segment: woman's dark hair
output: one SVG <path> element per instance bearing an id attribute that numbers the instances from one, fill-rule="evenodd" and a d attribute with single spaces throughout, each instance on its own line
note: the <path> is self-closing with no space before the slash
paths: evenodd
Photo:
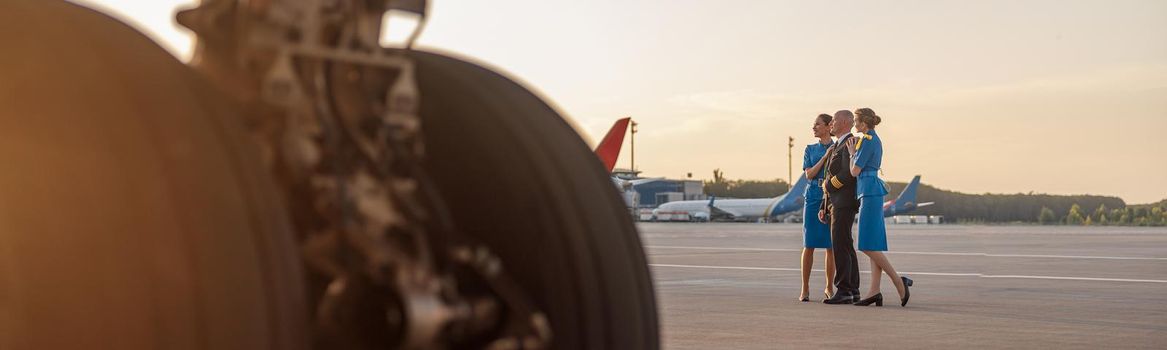
<path id="1" fill-rule="evenodd" d="M 857 120 L 866 124 L 869 128 L 873 128 L 881 122 L 881 117 L 875 114 L 873 110 L 869 108 L 860 108 L 854 111 Z"/>
<path id="2" fill-rule="evenodd" d="M 831 115 L 827 114 L 821 114 L 816 118 L 821 121 L 822 121 L 824 125 L 829 125 L 833 118 Z"/>

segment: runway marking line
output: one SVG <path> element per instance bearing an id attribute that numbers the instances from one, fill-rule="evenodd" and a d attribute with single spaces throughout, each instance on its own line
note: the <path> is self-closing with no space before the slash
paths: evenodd
<path id="1" fill-rule="evenodd" d="M 901 274 L 920 275 L 951 276 L 968 277 L 991 278 L 1032 279 L 1065 280 L 1088 281 L 1124 282 L 1145 283 L 1167 283 L 1167 280 L 1129 279 L 1056 276 L 1005 275 L 990 275 L 975 273 L 954 273 L 932 272 L 918 272 L 902 271 Z M 692 268 L 709 269 L 748 270 L 779 271 L 801 271 L 797 268 L 755 267 L 725 266 L 690 265 L 672 264 L 649 264 L 649 266 L 660 267 Z M 825 271 L 820 269 L 812 269 L 812 271 L 819 272 Z M 862 271 L 862 273 L 870 273 L 870 271 Z"/>
<path id="2" fill-rule="evenodd" d="M 1017 254 L 999 254 L 977 253 L 949 252 L 922 252 L 900 251 L 888 251 L 887 254 L 928 255 L 965 256 L 1001 257 L 1010 258 L 1049 258 L 1072 259 L 1095 259 L 1118 260 L 1152 260 L 1167 261 L 1167 258 L 1153 257 L 1124 257 L 1102 256 L 1057 255 Z M 769 251 L 798 252 L 802 249 L 764 248 L 720 247 L 669 246 L 668 246 L 646 246 L 646 248 L 675 249 L 714 250 L 745 251 Z"/>

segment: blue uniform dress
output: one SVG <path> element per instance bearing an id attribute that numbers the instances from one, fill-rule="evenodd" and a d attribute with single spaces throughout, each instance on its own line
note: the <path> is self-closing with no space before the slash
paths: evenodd
<path id="1" fill-rule="evenodd" d="M 819 221 L 817 214 L 823 199 L 823 191 L 821 187 L 821 183 L 825 173 L 825 165 L 819 173 L 809 180 L 804 193 L 804 216 L 803 221 L 804 231 L 803 240 L 805 248 L 831 248 L 830 226 Z M 824 157 L 829 146 L 817 142 L 806 146 L 804 153 L 803 167 L 804 173 L 806 169 L 812 167 Z"/>
<path id="2" fill-rule="evenodd" d="M 882 143 L 875 130 L 868 130 L 867 137 L 860 138 L 861 143 L 857 144 L 857 150 L 853 158 L 853 166 L 860 167 L 861 171 L 857 179 L 857 185 L 856 194 L 860 202 L 860 207 L 858 215 L 858 250 L 863 251 L 887 251 L 886 229 L 883 217 L 883 206 L 884 197 L 888 192 L 886 185 L 877 175 L 881 166 L 882 156 Z"/>

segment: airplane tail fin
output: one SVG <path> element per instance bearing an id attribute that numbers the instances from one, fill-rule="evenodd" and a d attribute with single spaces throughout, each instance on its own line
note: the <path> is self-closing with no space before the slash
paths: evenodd
<path id="1" fill-rule="evenodd" d="M 908 185 L 904 189 L 896 199 L 894 205 L 896 209 L 901 210 L 917 204 L 916 199 L 917 190 L 921 177 L 920 175 L 916 175 Z"/>
<path id="2" fill-rule="evenodd" d="M 801 196 L 805 191 L 808 185 L 808 181 L 806 179 L 805 175 L 800 175 L 798 179 L 792 187 L 788 193 L 793 193 L 797 196 Z M 787 196 L 785 197 L 789 199 L 793 199 L 795 197 Z"/>
<path id="3" fill-rule="evenodd" d="M 620 152 L 627 127 L 630 121 L 630 116 L 616 121 L 604 137 L 597 147 L 595 151 L 597 155 L 601 160 L 609 172 L 613 170 L 615 166 L 617 158 Z"/>
<path id="4" fill-rule="evenodd" d="M 779 214 L 788 212 L 802 206 L 804 199 L 804 194 L 808 184 L 806 177 L 800 174 L 797 181 L 793 185 L 788 192 L 782 195 L 775 197 L 764 213 L 768 217 L 772 217 Z"/>
<path id="5" fill-rule="evenodd" d="M 780 204 L 792 205 L 796 203 L 800 198 L 801 200 L 808 185 L 805 175 L 800 175 L 798 179 L 787 193 L 782 195 L 782 199 Z"/>

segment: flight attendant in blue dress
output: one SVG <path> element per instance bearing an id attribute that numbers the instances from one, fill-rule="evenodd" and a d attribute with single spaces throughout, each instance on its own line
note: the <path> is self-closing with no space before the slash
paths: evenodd
<path id="1" fill-rule="evenodd" d="M 881 273 L 886 273 L 893 282 L 900 296 L 901 306 L 905 306 L 910 296 L 909 288 L 913 283 L 911 279 L 899 276 L 883 252 L 887 250 L 886 228 L 884 223 L 882 206 L 884 197 L 888 192 L 886 185 L 878 176 L 882 158 L 882 142 L 875 130 L 876 125 L 881 122 L 881 118 L 868 108 L 860 108 L 855 111 L 855 129 L 862 136 L 850 138 L 845 144 L 852 160 L 851 172 L 857 179 L 856 194 L 860 202 L 858 218 L 858 249 L 869 257 L 871 270 L 871 286 L 865 298 L 854 304 L 860 306 L 866 306 L 873 303 L 881 307 L 883 300 L 880 290 Z"/>
<path id="2" fill-rule="evenodd" d="M 809 302 L 809 278 L 813 262 L 814 248 L 825 248 L 825 255 L 826 286 L 824 293 L 828 299 L 833 293 L 832 288 L 835 271 L 833 253 L 831 249 L 831 241 L 830 226 L 820 221 L 816 215 L 823 200 L 822 180 L 825 172 L 825 156 L 833 144 L 828 126 L 833 116 L 826 114 L 820 114 L 815 120 L 812 130 L 818 141 L 807 146 L 804 152 L 803 169 L 808 182 L 804 194 L 803 224 L 804 228 L 803 241 L 804 245 L 801 256 L 801 272 L 802 282 L 799 300 L 803 302 Z"/>

